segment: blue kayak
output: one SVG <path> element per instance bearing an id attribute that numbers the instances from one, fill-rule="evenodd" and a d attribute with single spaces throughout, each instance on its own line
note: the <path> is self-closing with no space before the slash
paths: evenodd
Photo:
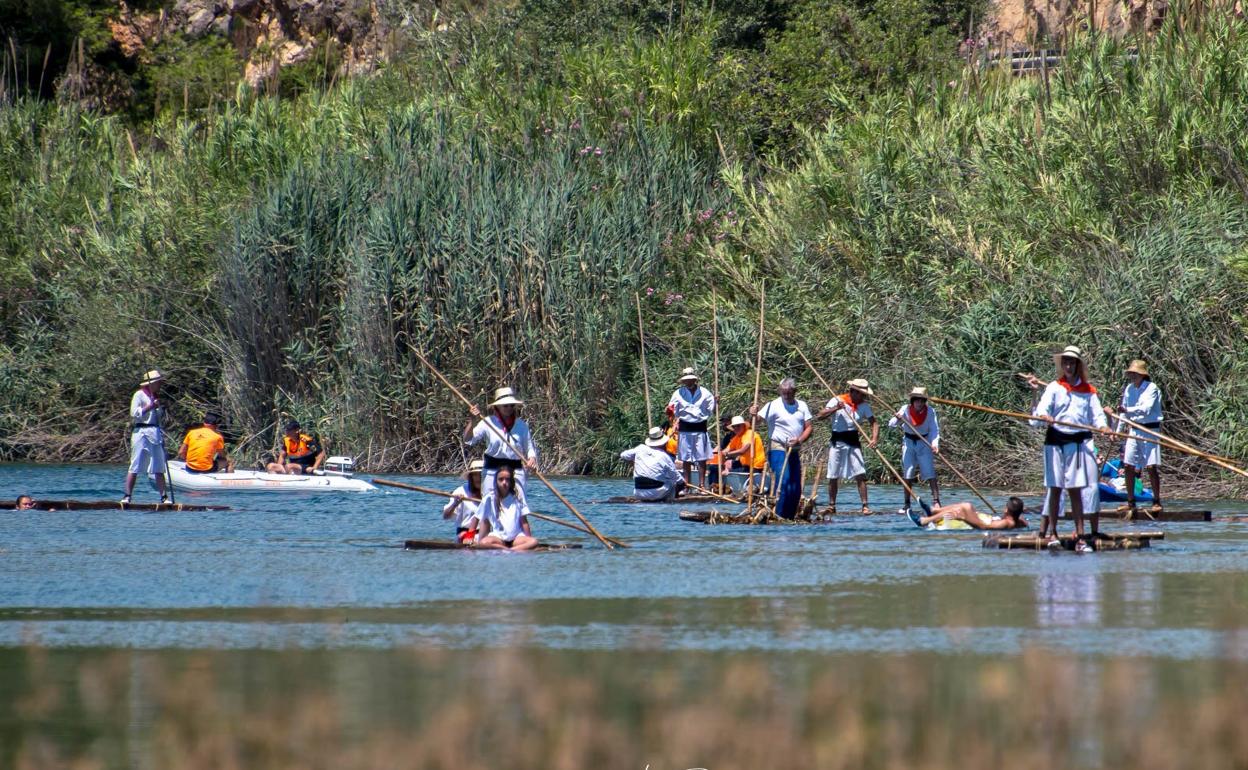
<path id="1" fill-rule="evenodd" d="M 1101 472 L 1101 479 L 1098 484 L 1101 500 L 1119 502 L 1126 501 L 1125 489 L 1119 489 L 1113 482 L 1121 477 L 1121 461 L 1116 458 L 1106 463 Z M 1135 480 L 1135 491 L 1134 498 L 1136 502 L 1150 502 L 1154 499 L 1150 489 L 1145 488 L 1141 479 L 1138 476 Z"/>

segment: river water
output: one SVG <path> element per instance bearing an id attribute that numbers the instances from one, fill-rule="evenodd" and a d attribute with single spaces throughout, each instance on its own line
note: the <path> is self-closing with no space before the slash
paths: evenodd
<path id="1" fill-rule="evenodd" d="M 179 501 L 230 505 L 230 512 L 145 513 L 112 511 L 0 513 L 0 646 L 38 645 L 53 648 L 219 649 L 506 648 L 518 645 L 559 650 L 787 651 L 825 653 L 962 653 L 990 649 L 1012 654 L 1036 647 L 1100 654 L 1196 659 L 1248 659 L 1248 613 L 1240 606 L 1248 591 L 1248 524 L 1228 522 L 1146 525 L 1165 530 L 1167 539 L 1141 552 L 1088 555 L 984 551 L 978 534 L 922 532 L 900 516 L 844 517 L 829 525 L 798 527 L 710 526 L 680 522 L 676 505 L 613 505 L 594 502 L 630 491 L 626 479 L 557 479 L 558 486 L 602 531 L 633 546 L 609 553 L 581 534 L 536 521 L 535 534 L 545 540 L 584 543 L 584 549 L 542 554 L 403 551 L 404 538 L 449 539 L 438 498 L 396 490 L 362 494 L 181 493 Z M 0 489 L 9 498 L 22 491 L 40 498 L 109 499 L 117 496 L 124 470 L 114 466 L 0 466 Z M 533 481 L 529 494 L 535 510 L 568 517 L 552 494 Z M 1182 507 L 1212 508 L 1217 516 L 1248 512 L 1243 503 L 1183 501 Z M 899 489 L 873 486 L 872 503 L 879 510 L 897 509 Z M 397 479 L 451 490 L 454 478 L 393 476 Z M 970 499 L 951 488 L 944 500 Z M 856 493 L 842 490 L 842 508 Z M 136 502 L 155 495 L 142 487 Z"/>

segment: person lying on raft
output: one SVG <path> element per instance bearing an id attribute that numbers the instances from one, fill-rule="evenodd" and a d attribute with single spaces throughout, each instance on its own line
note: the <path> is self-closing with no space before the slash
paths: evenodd
<path id="1" fill-rule="evenodd" d="M 453 492 L 453 496 L 444 507 L 442 514 L 443 519 L 448 520 L 454 518 L 456 526 L 456 539 L 460 542 L 469 542 L 475 537 L 478 523 L 478 512 L 482 499 L 482 473 L 484 465 L 483 460 L 473 460 L 463 475 L 464 483 Z"/>
<path id="2" fill-rule="evenodd" d="M 1022 500 L 1017 497 L 1010 497 L 1005 508 L 1005 514 L 1001 516 L 994 516 L 976 511 L 971 503 L 963 502 L 932 508 L 920 498 L 919 503 L 926 515 L 922 515 L 917 511 L 910 511 L 908 516 L 917 526 L 924 528 L 930 524 L 946 521 L 962 521 L 974 529 L 987 530 L 999 530 L 1028 528 L 1022 516 L 1025 512 Z"/>
<path id="3" fill-rule="evenodd" d="M 674 499 L 682 493 L 685 487 L 685 483 L 671 456 L 663 450 L 668 440 L 661 427 L 652 427 L 645 442 L 618 455 L 621 460 L 633 463 L 634 498 L 641 501 L 660 501 Z"/>
<path id="4" fill-rule="evenodd" d="M 532 536 L 528 518 L 529 509 L 523 497 L 513 494 L 513 469 L 507 465 L 496 469 L 493 488 L 483 500 L 478 510 L 477 534 L 474 543 L 480 547 L 493 549 L 528 550 L 535 548 L 540 543 Z"/>
<path id="5" fill-rule="evenodd" d="M 31 510 L 35 508 L 36 504 L 32 497 L 28 495 L 21 495 L 16 499 L 15 510 Z"/>

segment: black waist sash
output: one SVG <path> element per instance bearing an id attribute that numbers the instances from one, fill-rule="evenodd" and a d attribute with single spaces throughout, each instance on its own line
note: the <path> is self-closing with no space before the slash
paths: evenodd
<path id="1" fill-rule="evenodd" d="M 1150 423 L 1136 423 L 1141 427 L 1146 428 L 1150 430 L 1157 431 L 1161 428 L 1161 422 L 1152 422 Z"/>
<path id="2" fill-rule="evenodd" d="M 841 443 L 856 447 L 861 447 L 859 431 L 856 430 L 844 431 L 837 431 L 833 430 L 831 436 L 831 444 Z"/>
<path id="3" fill-rule="evenodd" d="M 633 479 L 635 489 L 646 490 L 663 488 L 666 484 L 661 481 L 647 477 L 635 476 Z"/>
<path id="4" fill-rule="evenodd" d="M 1074 433 L 1066 433 L 1058 430 L 1051 426 L 1046 429 L 1044 444 L 1048 446 L 1062 446 L 1081 443 L 1086 440 L 1092 438 L 1092 433 L 1088 431 L 1081 431 Z"/>
<path id="5" fill-rule="evenodd" d="M 903 435 L 906 440 L 917 441 L 920 437 L 926 441 L 928 434 L 919 434 L 908 432 L 903 433 Z"/>
<path id="6" fill-rule="evenodd" d="M 706 433 L 708 424 L 706 420 L 695 422 L 681 420 L 679 423 L 678 431 L 684 433 Z"/>
<path id="7" fill-rule="evenodd" d="M 485 470 L 495 470 L 505 467 L 515 470 L 523 467 L 522 461 L 514 459 L 501 458 L 485 454 L 483 460 Z"/>

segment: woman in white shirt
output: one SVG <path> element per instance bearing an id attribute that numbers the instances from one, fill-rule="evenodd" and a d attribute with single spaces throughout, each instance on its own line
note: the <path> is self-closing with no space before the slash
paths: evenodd
<path id="1" fill-rule="evenodd" d="M 791 378 L 785 378 L 779 383 L 778 390 L 779 397 L 769 402 L 759 411 L 755 405 L 751 405 L 751 413 L 765 419 L 768 431 L 768 449 L 767 458 L 774 478 L 779 479 L 775 513 L 781 518 L 795 519 L 800 502 L 802 491 L 802 474 L 800 454 L 800 445 L 808 439 L 813 428 L 812 415 L 806 402 L 796 399 L 796 382 Z"/>
<path id="2" fill-rule="evenodd" d="M 493 489 L 495 472 L 502 466 L 513 469 L 515 486 L 522 497 L 525 486 L 526 470 L 536 469 L 538 454 L 528 425 L 517 413 L 524 402 L 517 398 L 512 388 L 504 387 L 496 390 L 491 404 L 492 414 L 484 420 L 480 411 L 474 404 L 471 408 L 471 414 L 480 421 L 474 426 L 470 420 L 465 427 L 463 440 L 469 447 L 485 440 L 484 469 L 482 481 L 485 490 Z"/>
<path id="3" fill-rule="evenodd" d="M 528 519 L 529 509 L 522 496 L 514 494 L 513 481 L 513 469 L 507 465 L 497 469 L 494 477 L 495 486 L 485 497 L 478 510 L 476 545 L 482 548 L 522 551 L 534 549 L 540 543 L 532 536 Z"/>
<path id="4" fill-rule="evenodd" d="M 1161 459 L 1160 446 L 1156 439 L 1131 426 L 1130 437 L 1124 444 L 1123 457 L 1126 484 L 1125 489 L 1127 500 L 1118 510 L 1124 513 L 1135 510 L 1135 478 L 1147 469 L 1153 497 L 1150 513 L 1157 513 L 1163 511 L 1159 467 Z M 1145 360 L 1133 360 L 1125 371 L 1128 382 L 1122 394 L 1118 412 L 1136 424 L 1155 432 L 1160 431 L 1162 420 L 1162 395 L 1159 389 L 1151 380 Z M 1114 416 L 1113 409 L 1107 406 L 1104 411 L 1110 418 Z"/>
<path id="5" fill-rule="evenodd" d="M 1052 542 L 1057 540 L 1057 517 L 1061 510 L 1062 492 L 1067 492 L 1075 525 L 1078 552 L 1092 552 L 1091 546 L 1084 540 L 1083 503 L 1083 489 L 1098 482 L 1098 469 L 1093 449 L 1092 432 L 1087 429 L 1055 424 L 1059 421 L 1097 428 L 1102 432 L 1108 432 L 1106 418 L 1096 390 L 1088 380 L 1087 369 L 1081 349 L 1073 345 L 1065 348 L 1057 358 L 1058 378 L 1046 385 L 1033 411 L 1032 426 L 1046 428 L 1044 451 L 1045 484 L 1048 489 L 1047 518 L 1042 525 L 1041 536 L 1051 534 Z M 1042 383 L 1033 375 L 1028 375 L 1027 382 L 1038 393 Z M 1096 534 L 1097 520 L 1094 516 L 1092 535 Z"/>
<path id="6" fill-rule="evenodd" d="M 482 483 L 483 461 L 473 460 L 463 475 L 464 483 L 452 493 L 452 497 L 444 507 L 442 514 L 444 519 L 448 520 L 454 518 L 456 527 L 456 539 L 462 542 L 471 541 L 475 536 L 478 520 L 477 514 L 483 496 Z"/>

